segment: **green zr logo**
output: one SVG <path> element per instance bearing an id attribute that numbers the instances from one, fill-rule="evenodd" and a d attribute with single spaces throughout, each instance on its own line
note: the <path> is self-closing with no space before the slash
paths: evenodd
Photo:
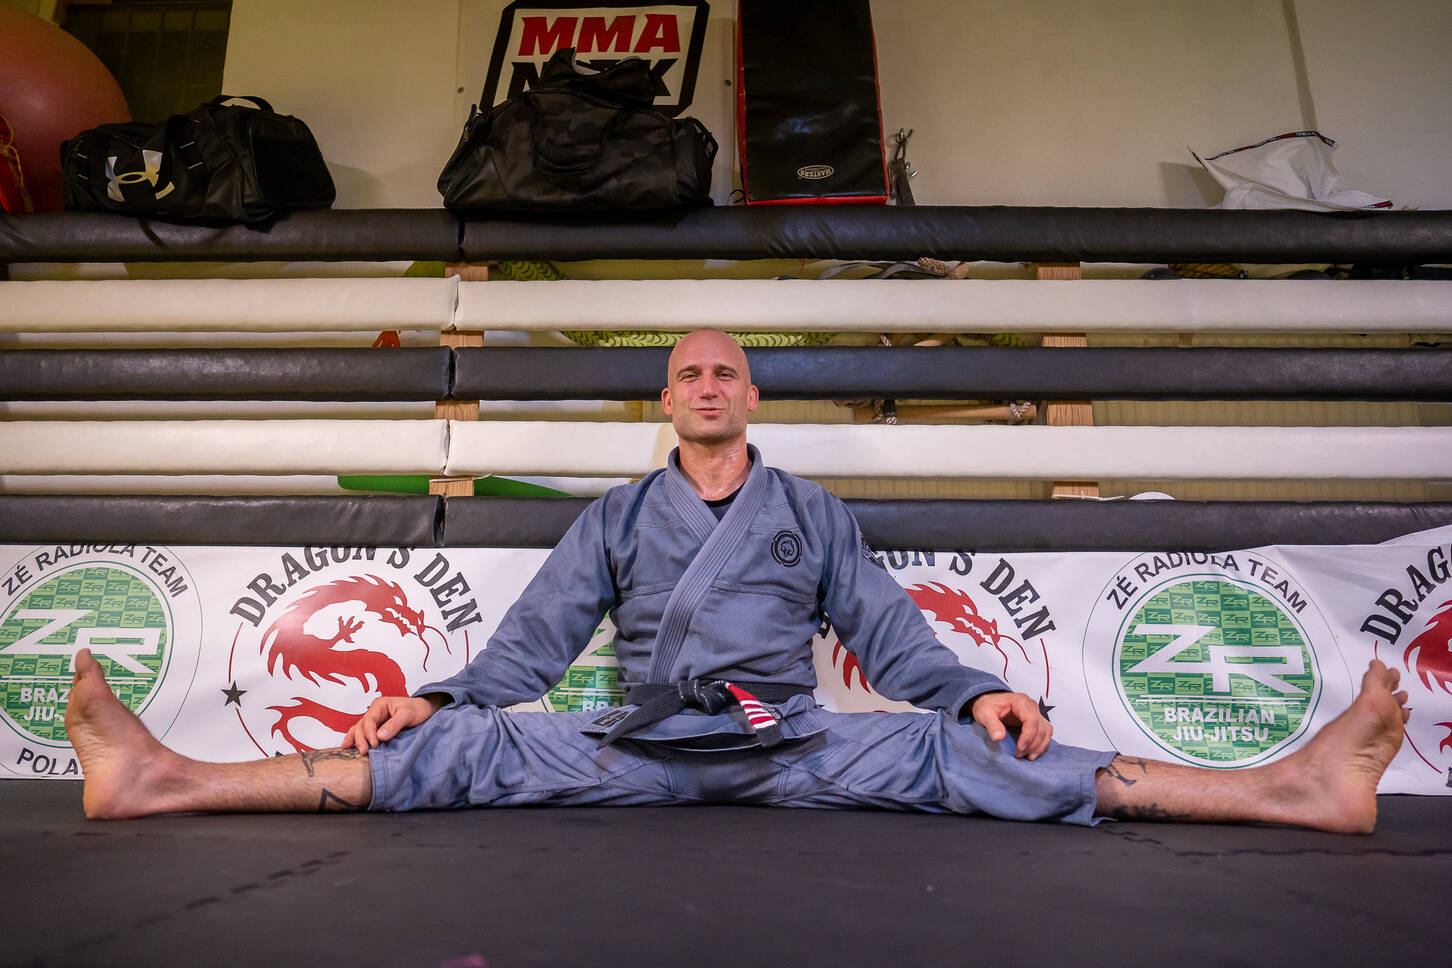
<path id="1" fill-rule="evenodd" d="M 569 668 L 563 680 L 546 694 L 547 708 L 554 711 L 594 711 L 622 705 L 625 691 L 618 685 L 619 671 L 613 644 L 614 627 L 608 623 L 596 629 L 590 644 Z"/>
<path id="2" fill-rule="evenodd" d="M 88 648 L 100 660 L 115 693 L 132 710 L 140 712 L 152 694 L 168 658 L 170 614 L 148 581 L 129 569 L 95 563 L 61 573 L 36 586 L 9 608 L 0 622 L 0 712 L 24 736 L 44 743 L 67 744 L 63 721 L 72 675 L 72 657 L 79 649 Z"/>
<path id="3" fill-rule="evenodd" d="M 1238 766 L 1262 759 L 1300 733 L 1319 696 L 1315 660 L 1301 628 L 1290 613 L 1254 589 L 1222 578 L 1179 579 L 1148 596 L 1120 628 L 1115 666 L 1122 695 L 1141 728 L 1163 748 L 1206 766 Z"/>

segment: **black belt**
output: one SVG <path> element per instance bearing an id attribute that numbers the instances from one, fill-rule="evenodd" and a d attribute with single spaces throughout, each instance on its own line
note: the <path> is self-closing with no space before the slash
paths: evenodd
<path id="1" fill-rule="evenodd" d="M 716 714 L 735 704 L 740 706 L 761 746 L 770 747 L 782 742 L 782 733 L 776 717 L 765 704 L 783 702 L 797 695 L 811 695 L 813 690 L 807 687 L 774 683 L 735 683 L 723 680 L 693 679 L 672 683 L 647 683 L 632 688 L 625 698 L 626 704 L 639 706 L 614 726 L 599 742 L 600 747 L 607 746 L 623 736 L 658 723 L 688 708 L 698 709 L 710 714 Z"/>

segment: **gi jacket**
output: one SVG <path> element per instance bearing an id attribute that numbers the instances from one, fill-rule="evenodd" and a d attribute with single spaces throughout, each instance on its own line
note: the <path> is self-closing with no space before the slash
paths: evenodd
<path id="1" fill-rule="evenodd" d="M 846 506 L 820 486 L 764 465 L 755 447 L 747 447 L 752 463 L 748 477 L 720 522 L 680 473 L 677 450 L 665 468 L 605 494 L 579 517 L 507 613 L 486 647 L 457 676 L 421 687 L 416 694 L 447 693 L 455 702 L 500 707 L 537 699 L 562 678 L 608 611 L 618 631 L 614 642 L 623 687 L 698 678 L 816 687 L 810 644 L 825 616 L 858 658 L 866 678 L 880 695 L 956 716 L 980 693 L 1008 688 L 999 677 L 962 665 L 951 650 L 939 643 L 918 608 L 870 550 Z M 674 744 L 710 736 L 714 749 L 757 744 L 738 707 L 713 715 L 689 709 L 631 737 Z M 785 740 L 805 737 L 827 729 L 832 715 L 820 710 L 810 695 L 797 695 L 775 707 Z"/>

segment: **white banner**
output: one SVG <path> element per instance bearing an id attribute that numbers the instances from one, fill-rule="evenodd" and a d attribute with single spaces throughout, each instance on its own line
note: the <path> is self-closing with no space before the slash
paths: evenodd
<path id="1" fill-rule="evenodd" d="M 886 552 L 884 560 L 961 662 L 994 672 L 1042 703 L 1062 742 L 1214 768 L 1239 768 L 1273 760 L 1293 750 L 1349 704 L 1371 657 L 1400 670 L 1413 710 L 1403 748 L 1382 782 L 1382 793 L 1452 793 L 1452 526 L 1373 546 L 1271 547 L 1213 554 Z M 218 761 L 241 760 L 334 745 L 375 694 L 399 694 L 455 672 L 474 656 L 547 554 L 541 550 L 314 547 L 276 548 L 51 545 L 0 547 L 0 777 L 78 777 L 79 768 L 62 727 L 74 653 L 85 646 L 99 658 L 118 694 L 165 743 L 187 756 Z M 592 709 L 620 702 L 608 619 L 556 687 L 530 709 Z M 819 700 L 828 708 L 847 711 L 911 708 L 876 695 L 835 630 L 814 644 Z"/>

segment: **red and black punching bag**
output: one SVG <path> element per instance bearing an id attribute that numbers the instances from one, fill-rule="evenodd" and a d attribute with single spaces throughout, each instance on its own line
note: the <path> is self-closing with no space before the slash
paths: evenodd
<path id="1" fill-rule="evenodd" d="M 747 204 L 886 203 L 888 188 L 877 80 L 875 50 L 869 0 L 738 0 L 737 127 L 743 188 Z"/>

